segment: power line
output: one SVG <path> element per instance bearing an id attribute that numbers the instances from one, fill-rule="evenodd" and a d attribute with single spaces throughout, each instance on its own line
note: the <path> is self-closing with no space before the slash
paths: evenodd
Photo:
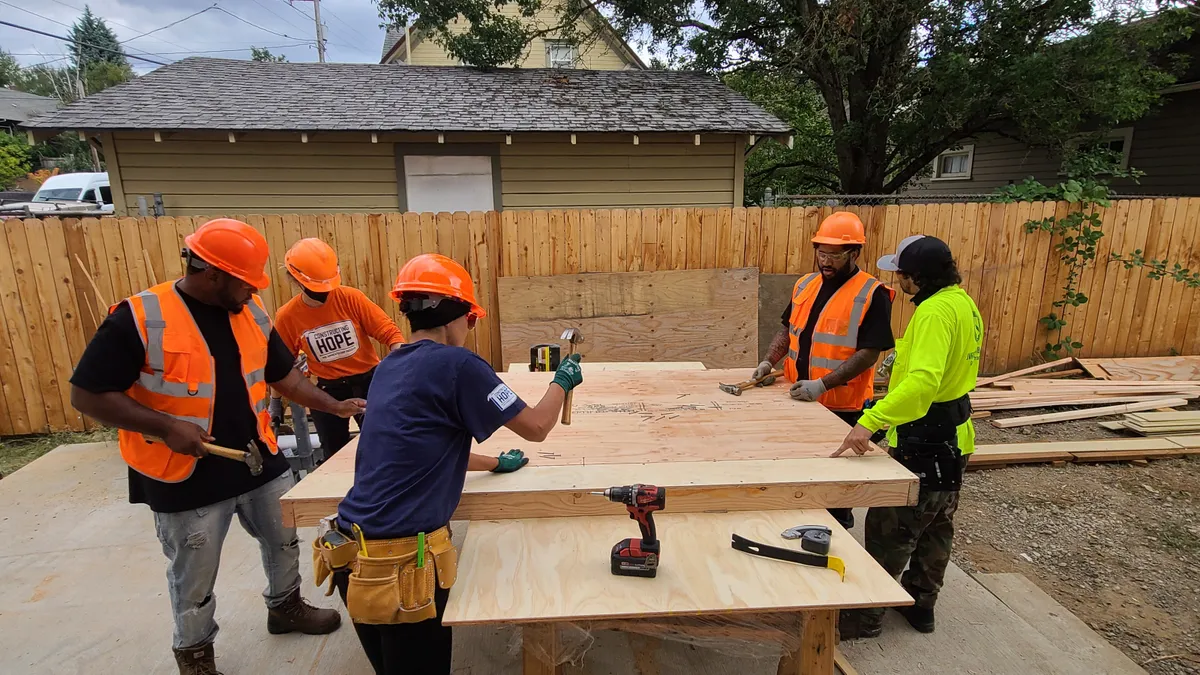
<path id="1" fill-rule="evenodd" d="M 285 17 L 275 12 L 258 0 L 252 0 L 255 4 L 260 6 L 266 11 L 294 28 L 298 30 L 306 30 L 306 28 L 295 24 Z"/>
<path id="2" fill-rule="evenodd" d="M 185 49 L 187 48 L 186 46 L 154 35 L 151 39 Z M 135 32 L 138 30 L 128 25 L 112 19 L 104 18 L 105 21 L 122 27 L 130 31 Z M 82 13 L 84 9 L 78 7 L 59 0 L 51 0 L 55 3 Z M 137 50 L 143 53 L 150 54 L 144 50 Z"/>
<path id="3" fill-rule="evenodd" d="M 32 11 L 12 4 L 3 0 L 0 0 L 0 3 L 14 8 L 36 17 L 68 28 L 74 30 L 74 26 L 40 14 Z M 135 49 L 131 47 L 129 49 L 151 56 L 156 55 L 141 49 Z M 59 2 L 65 6 L 70 7 L 69 5 Z M 57 2 L 60 0 L 54 0 Z M 182 45 L 177 45 L 181 47 Z"/>
<path id="4" fill-rule="evenodd" d="M 274 35 L 292 40 L 301 40 L 303 39 L 268 29 L 262 26 L 247 20 L 221 7 L 214 7 L 215 10 L 223 13 L 241 22 L 263 31 Z"/>
<path id="5" fill-rule="evenodd" d="M 212 5 L 187 16 L 158 28 L 146 32 L 127 39 L 120 42 L 122 44 L 141 38 L 177 25 L 194 17 L 217 8 L 219 0 Z"/>
<path id="6" fill-rule="evenodd" d="M 2 20 L 0 20 L 0 25 L 3 25 L 52 38 L 66 42 L 111 53 L 122 54 L 128 58 L 148 62 L 157 65 L 164 66 L 169 64 L 133 54 L 129 54 L 122 51 L 71 39 L 36 29 Z M 290 39 L 295 39 L 285 35 Z"/>
<path id="7" fill-rule="evenodd" d="M 364 40 L 370 40 L 370 38 L 356 29 L 327 8 L 326 7 L 325 13 L 331 16 L 340 23 L 348 28 L 357 35 Z"/>

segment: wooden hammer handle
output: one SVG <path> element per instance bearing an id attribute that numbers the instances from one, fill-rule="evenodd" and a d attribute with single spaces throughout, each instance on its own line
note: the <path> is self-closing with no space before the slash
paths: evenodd
<path id="1" fill-rule="evenodd" d="M 246 462 L 247 451 L 240 451 L 208 443 L 202 443 L 203 447 L 211 454 L 238 461 Z"/>
<path id="2" fill-rule="evenodd" d="M 561 423 L 565 425 L 571 425 L 571 420 L 572 406 L 573 390 L 566 393 L 561 416 Z"/>

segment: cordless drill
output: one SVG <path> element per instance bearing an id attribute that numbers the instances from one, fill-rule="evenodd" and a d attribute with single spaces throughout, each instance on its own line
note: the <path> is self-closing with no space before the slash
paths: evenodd
<path id="1" fill-rule="evenodd" d="M 652 513 L 665 508 L 665 488 L 650 485 L 636 484 L 635 485 L 615 487 L 591 494 L 602 495 L 612 501 L 625 504 L 631 518 L 638 522 L 642 537 L 624 539 L 613 547 L 611 555 L 611 572 L 616 575 L 654 578 L 656 574 L 660 559 L 660 543 L 657 539 Z"/>

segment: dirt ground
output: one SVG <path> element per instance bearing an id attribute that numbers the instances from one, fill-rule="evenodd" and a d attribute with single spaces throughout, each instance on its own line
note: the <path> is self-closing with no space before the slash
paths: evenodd
<path id="1" fill-rule="evenodd" d="M 1123 463 L 1020 466 L 968 472 L 956 521 L 955 562 L 970 572 L 1021 572 L 1153 675 L 1200 675 L 1200 457 L 1152 461 L 1146 467 Z M 1058 440 L 1084 440 L 1111 436 L 1092 419 L 1003 430 L 977 419 L 979 443 L 1009 443 Z M 1003 417 L 1060 410 L 1049 409 L 997 413 Z"/>

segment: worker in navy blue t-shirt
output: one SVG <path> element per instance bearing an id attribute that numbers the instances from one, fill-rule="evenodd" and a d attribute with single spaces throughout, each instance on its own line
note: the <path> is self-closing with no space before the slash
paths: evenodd
<path id="1" fill-rule="evenodd" d="M 401 269 L 392 296 L 399 301 L 412 329 L 410 341 L 390 354 L 378 365 L 368 393 L 366 416 L 358 446 L 354 484 L 338 508 L 337 528 L 363 541 L 370 558 L 402 555 L 423 545 L 428 558 L 436 558 L 438 579 L 425 620 L 420 611 L 400 612 L 402 622 L 381 620 L 372 606 L 365 621 L 355 620 L 355 627 L 366 654 L 377 673 L 449 674 L 451 666 L 452 632 L 440 623 L 453 578 L 443 567 L 441 555 L 453 550 L 446 527 L 460 500 L 467 471 L 512 472 L 529 462 L 520 450 L 511 450 L 495 458 L 471 453 L 472 440 L 482 442 L 504 425 L 528 441 L 541 442 L 556 424 L 567 393 L 583 381 L 577 355 L 564 361 L 538 405 L 529 407 L 495 373 L 483 359 L 463 347 L 467 334 L 485 311 L 475 302 L 472 282 L 466 271 L 453 260 L 433 253 L 414 257 Z M 353 618 L 358 604 L 355 584 L 362 574 L 351 580 L 352 565 L 335 571 L 334 580 Z M 374 589 L 364 584 L 361 599 Z"/>

